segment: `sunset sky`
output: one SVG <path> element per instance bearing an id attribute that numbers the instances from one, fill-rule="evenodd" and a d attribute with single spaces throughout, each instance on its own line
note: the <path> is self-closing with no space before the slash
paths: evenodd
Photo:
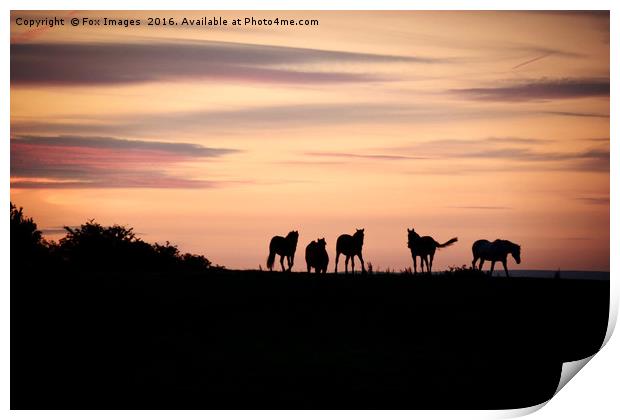
<path id="1" fill-rule="evenodd" d="M 94 218 L 98 223 L 131 225 L 148 242 L 172 242 L 184 252 L 202 253 L 215 263 L 232 268 L 264 268 L 270 237 L 300 230 L 295 269 L 305 271 L 304 248 L 310 240 L 326 237 L 332 272 L 337 235 L 365 228 L 364 258 L 377 269 L 401 269 L 412 265 L 407 243 L 407 227 L 443 242 L 456 235 L 460 241 L 436 254 L 434 269 L 471 263 L 471 244 L 478 239 L 508 239 L 522 245 L 522 269 L 609 270 L 609 13 L 529 12 L 242 12 L 25 12 L 11 13 L 11 200 L 33 217 L 48 239 L 60 239 L 63 225 L 75 226 Z M 319 19 L 319 26 L 271 27 L 146 26 L 147 17 L 213 17 Z M 16 25 L 15 18 L 55 17 L 141 18 L 140 27 L 60 27 L 36 29 Z"/>

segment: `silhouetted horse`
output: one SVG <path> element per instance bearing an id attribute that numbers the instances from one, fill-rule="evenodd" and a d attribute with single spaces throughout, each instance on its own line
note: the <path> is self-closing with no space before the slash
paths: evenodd
<path id="1" fill-rule="evenodd" d="M 336 253 L 335 272 L 337 273 L 338 262 L 340 253 L 346 255 L 345 266 L 345 272 L 348 273 L 348 263 L 350 258 L 352 270 L 354 274 L 354 257 L 358 255 L 362 268 L 362 273 L 366 272 L 362 255 L 362 249 L 364 237 L 364 229 L 357 229 L 354 235 L 343 234 L 338 237 L 336 245 Z"/>
<path id="2" fill-rule="evenodd" d="M 294 263 L 294 257 L 299 236 L 298 231 L 290 231 L 286 237 L 275 236 L 271 239 L 269 247 L 269 255 L 267 261 L 267 268 L 271 271 L 273 268 L 276 253 L 280 255 L 280 263 L 283 271 L 290 271 Z M 288 270 L 285 270 L 283 262 L 285 256 L 287 258 Z"/>
<path id="3" fill-rule="evenodd" d="M 442 244 L 439 243 L 429 236 L 425 236 L 421 237 L 413 228 L 408 230 L 408 248 L 410 248 L 413 261 L 414 273 L 417 273 L 416 257 L 420 256 L 421 271 L 424 272 L 424 263 L 426 263 L 427 271 L 429 274 L 432 270 L 432 266 L 435 252 L 437 248 L 441 248 L 449 246 L 458 241 L 458 238 L 453 238 Z M 430 265 L 429 262 L 429 256 L 430 258 Z"/>
<path id="4" fill-rule="evenodd" d="M 321 238 L 308 244 L 305 251 L 305 257 L 307 265 L 307 270 L 309 274 L 312 268 L 314 268 L 316 273 L 326 273 L 328 265 L 329 259 L 326 249 L 326 242 L 324 238 Z"/>
<path id="5" fill-rule="evenodd" d="M 518 265 L 521 261 L 520 252 L 520 246 L 507 240 L 496 239 L 495 241 L 491 242 L 487 240 L 477 240 L 472 246 L 473 259 L 472 264 L 472 268 L 476 268 L 476 263 L 478 259 L 480 259 L 479 270 L 482 270 L 483 264 L 486 260 L 492 261 L 491 262 L 490 276 L 493 272 L 495 263 L 498 261 L 502 262 L 507 278 L 509 275 L 506 264 L 507 260 L 507 256 L 510 252 Z"/>

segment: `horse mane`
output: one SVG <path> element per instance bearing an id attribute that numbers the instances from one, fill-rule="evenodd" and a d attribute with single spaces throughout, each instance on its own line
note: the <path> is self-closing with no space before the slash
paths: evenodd
<path id="1" fill-rule="evenodd" d="M 499 242 L 511 251 L 515 250 L 519 250 L 520 251 L 521 246 L 508 240 L 498 239 L 494 242 Z"/>

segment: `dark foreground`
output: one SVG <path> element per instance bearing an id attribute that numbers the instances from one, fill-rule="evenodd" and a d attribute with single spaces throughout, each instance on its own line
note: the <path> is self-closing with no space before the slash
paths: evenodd
<path id="1" fill-rule="evenodd" d="M 233 408 L 274 409 L 499 409 L 527 407 L 550 399 L 557 387 L 563 362 L 585 358 L 600 349 L 606 330 L 609 304 L 609 281 L 534 279 L 490 279 L 471 272 L 417 277 L 394 274 L 377 274 L 365 277 L 222 271 L 206 275 L 134 274 L 79 274 L 11 275 L 11 409 L 229 409 Z"/>

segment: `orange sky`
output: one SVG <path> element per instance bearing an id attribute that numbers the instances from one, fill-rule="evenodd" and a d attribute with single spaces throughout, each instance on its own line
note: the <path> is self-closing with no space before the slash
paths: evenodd
<path id="1" fill-rule="evenodd" d="M 296 269 L 304 269 L 303 250 L 310 240 L 325 236 L 332 263 L 337 235 L 365 227 L 364 259 L 378 269 L 401 269 L 412 264 L 405 240 L 408 226 L 441 242 L 458 235 L 459 243 L 438 252 L 435 269 L 470 263 L 473 240 L 503 238 L 522 244 L 522 269 L 609 270 L 609 15 L 596 13 L 529 12 L 12 12 L 11 44 L 11 200 L 33 216 L 48 238 L 58 239 L 62 225 L 77 225 L 94 217 L 99 223 L 132 225 L 144 240 L 175 243 L 184 251 L 204 254 L 214 262 L 233 268 L 256 268 L 265 264 L 269 239 L 294 229 L 300 232 Z M 216 15 L 229 19 L 250 17 L 319 19 L 318 27 L 148 27 L 147 16 L 183 18 Z M 59 27 L 35 30 L 16 25 L 15 19 L 52 17 L 141 18 L 140 27 Z"/>

